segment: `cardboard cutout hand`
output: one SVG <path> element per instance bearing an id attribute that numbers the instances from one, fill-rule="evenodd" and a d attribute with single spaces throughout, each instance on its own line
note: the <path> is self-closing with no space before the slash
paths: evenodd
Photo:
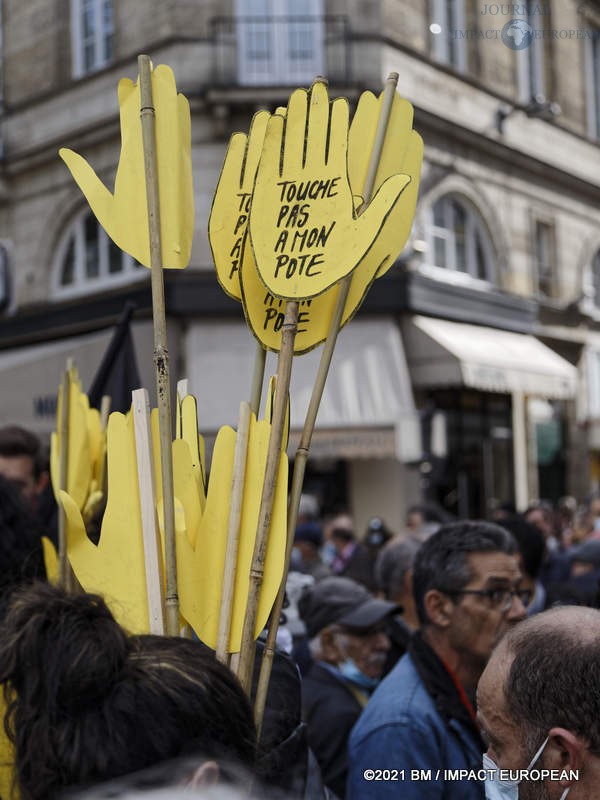
<path id="1" fill-rule="evenodd" d="M 177 525 L 177 556 L 178 586 L 181 614 L 202 641 L 211 648 L 216 649 L 226 548 L 236 436 L 232 428 L 225 426 L 219 430 L 214 447 L 205 509 L 200 519 L 196 500 L 188 490 L 193 483 L 190 453 L 186 441 L 176 440 L 173 444 L 174 480 L 175 493 L 184 523 Z M 232 613 L 228 651 L 236 653 L 240 649 L 243 624 L 248 596 L 250 567 L 252 562 L 271 426 L 266 419 L 257 421 L 252 414 L 249 435 Z M 280 461 L 255 632 L 257 637 L 267 621 L 282 579 L 286 545 L 287 457 L 282 451 Z"/>
<path id="2" fill-rule="evenodd" d="M 102 524 L 100 540 L 96 547 L 87 536 L 79 508 L 72 498 L 64 491 L 59 492 L 59 500 L 63 506 L 67 520 L 67 550 L 68 558 L 78 580 L 86 591 L 99 593 L 105 598 L 118 622 L 131 633 L 146 633 L 150 631 L 140 505 L 137 478 L 137 464 L 132 415 L 125 416 L 116 412 L 110 415 L 107 432 L 108 446 L 108 501 Z"/>
<path id="3" fill-rule="evenodd" d="M 227 294 L 238 300 L 242 299 L 239 274 L 243 248 L 257 168 L 261 154 L 266 129 L 270 114 L 266 111 L 259 111 L 253 117 L 248 135 L 241 133 L 234 133 L 231 137 L 214 197 L 209 222 L 209 239 L 219 282 Z"/>
<path id="4" fill-rule="evenodd" d="M 122 145 L 113 195 L 105 186 L 84 158 L 71 150 L 62 148 L 59 152 L 85 197 L 98 220 L 115 244 L 145 266 L 150 267 L 150 254 L 144 159 L 140 113 L 140 85 L 124 78 L 119 83 L 118 92 L 120 111 Z M 192 243 L 194 215 L 191 158 L 191 126 L 188 100 L 181 94 L 177 94 L 173 71 L 165 65 L 161 65 L 152 71 L 152 88 L 155 113 L 156 139 L 162 249 L 162 268 L 185 268 L 189 262 Z"/>
<path id="5" fill-rule="evenodd" d="M 303 299 L 315 297 L 352 272 L 373 245 L 384 222 L 410 178 L 405 175 L 393 175 L 381 187 L 363 214 L 356 216 L 348 177 L 347 156 L 348 134 L 348 105 L 345 99 L 336 99 L 330 106 L 325 85 L 317 81 L 310 91 L 296 90 L 291 96 L 285 120 L 278 115 L 272 116 L 268 123 L 253 194 L 249 223 L 250 240 L 258 272 L 263 283 L 274 296 L 289 299 Z"/>

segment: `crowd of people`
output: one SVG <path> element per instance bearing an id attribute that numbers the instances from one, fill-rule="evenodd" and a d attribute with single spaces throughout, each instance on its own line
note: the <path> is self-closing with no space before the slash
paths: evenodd
<path id="1" fill-rule="evenodd" d="M 600 496 L 591 496 L 580 506 L 568 497 L 554 507 L 542 501 L 519 513 L 508 505 L 498 508 L 490 520 L 442 520 L 428 507 L 409 508 L 404 531 L 392 532 L 381 518 L 373 518 L 361 536 L 347 510 L 322 519 L 315 497 L 302 497 L 284 611 L 261 736 L 256 733 L 251 703 L 234 676 L 202 642 L 180 637 L 132 636 L 120 628 L 102 597 L 64 591 L 46 583 L 40 535 L 56 539 L 56 520 L 46 463 L 37 437 L 17 427 L 0 429 L 0 683 L 3 687 L 0 798 L 177 797 L 179 791 L 222 800 L 246 797 L 363 800 L 386 798 L 433 800 L 593 800 L 600 791 Z"/>

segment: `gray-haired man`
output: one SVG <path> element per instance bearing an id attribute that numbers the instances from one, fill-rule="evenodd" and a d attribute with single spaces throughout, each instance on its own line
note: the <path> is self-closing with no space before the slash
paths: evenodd
<path id="1" fill-rule="evenodd" d="M 516 558 L 516 545 L 510 534 L 498 526 L 483 522 L 460 522 L 443 526 L 423 544 L 416 557 L 413 572 L 413 592 L 422 629 L 411 638 L 408 651 L 379 686 L 354 728 L 350 738 L 347 800 L 375 800 L 400 796 L 405 800 L 484 800 L 483 782 L 456 778 L 457 770 L 481 770 L 483 749 L 473 706 L 477 682 L 495 645 L 511 626 L 526 616 L 519 585 L 521 577 Z"/>
<path id="2" fill-rule="evenodd" d="M 488 748 L 485 765 L 489 771 L 485 795 L 491 800 L 514 797 L 520 800 L 566 800 L 595 800 L 599 796 L 600 776 L 600 610 L 568 605 L 532 617 L 509 633 L 495 650 L 479 682 L 478 691 L 478 718 Z M 519 771 L 526 771 L 522 781 Z"/>

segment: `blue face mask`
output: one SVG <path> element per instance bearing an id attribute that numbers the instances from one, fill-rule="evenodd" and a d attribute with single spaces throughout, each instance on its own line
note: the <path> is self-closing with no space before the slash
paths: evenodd
<path id="1" fill-rule="evenodd" d="M 326 542 L 321 549 L 321 557 L 324 563 L 328 565 L 331 565 L 336 557 L 337 553 L 335 546 L 330 542 Z"/>
<path id="2" fill-rule="evenodd" d="M 486 752 L 483 756 L 483 768 L 489 773 L 493 770 L 496 774 L 496 778 L 485 778 L 485 794 L 486 800 L 518 800 L 519 794 L 519 780 L 501 780 L 498 774 L 499 768 Z M 540 757 L 548 741 L 547 737 L 525 770 L 527 771 L 531 770 Z M 568 786 L 561 796 L 560 800 L 565 800 L 570 790 Z"/>
<path id="3" fill-rule="evenodd" d="M 379 679 L 375 678 L 371 678 L 367 676 L 359 670 L 356 664 L 351 658 L 347 658 L 345 661 L 338 665 L 338 669 L 345 678 L 363 688 L 370 691 L 377 687 L 379 683 Z"/>

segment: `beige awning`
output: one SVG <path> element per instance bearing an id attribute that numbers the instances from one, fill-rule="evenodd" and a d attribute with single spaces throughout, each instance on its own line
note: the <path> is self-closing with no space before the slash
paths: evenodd
<path id="1" fill-rule="evenodd" d="M 415 387 L 431 388 L 447 386 L 465 386 L 488 392 L 504 393 L 519 392 L 556 399 L 575 397 L 577 374 L 576 368 L 532 336 L 479 326 L 418 316 L 406 321 L 403 332 L 409 367 Z"/>
<path id="2" fill-rule="evenodd" d="M 391 318 L 352 321 L 339 335 L 329 375 L 318 414 L 311 455 L 325 458 L 396 457 L 403 461 L 413 461 L 420 457 L 420 427 L 399 329 Z M 228 322 L 199 322 L 191 325 L 187 333 L 186 358 L 190 391 L 197 395 L 201 430 L 214 433 L 224 424 L 237 426 L 239 402 L 249 396 L 256 344 L 243 324 Z M 294 454 L 307 409 L 322 349 L 318 348 L 310 353 L 294 358 L 291 383 L 291 430 L 289 453 Z M 276 356 L 268 353 L 265 375 L 276 373 Z"/>

